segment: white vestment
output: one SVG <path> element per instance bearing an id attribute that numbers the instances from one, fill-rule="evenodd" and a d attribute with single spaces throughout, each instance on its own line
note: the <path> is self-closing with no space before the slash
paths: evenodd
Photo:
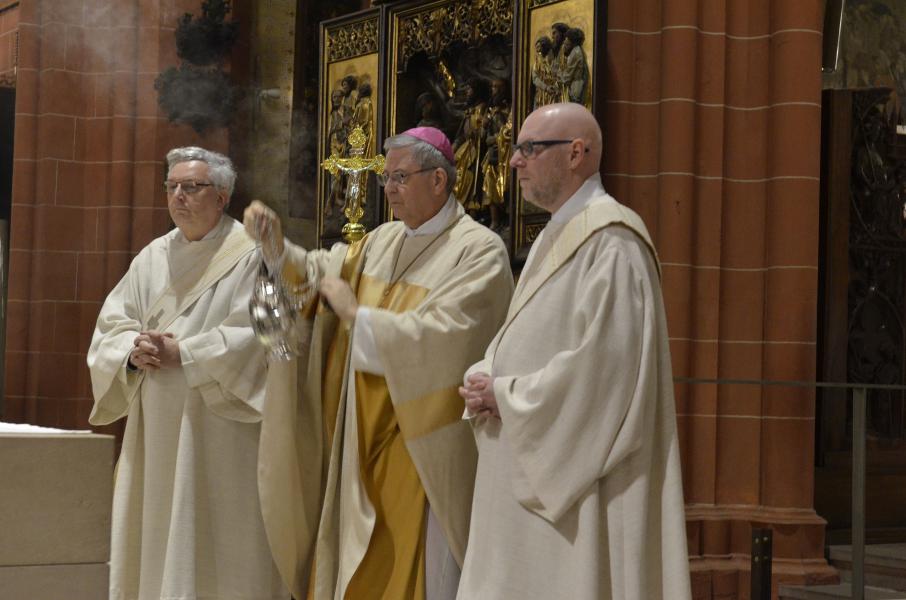
<path id="1" fill-rule="evenodd" d="M 258 253 L 238 222 L 226 216 L 202 241 L 188 242 L 178 228 L 150 243 L 132 262 L 128 271 L 107 298 L 99 316 L 88 357 L 95 400 L 90 423 L 103 425 L 127 416 L 126 429 L 116 475 L 112 523 L 110 600 L 284 600 L 290 598 L 272 559 L 264 529 L 256 481 L 258 444 L 265 378 L 264 351 L 249 325 L 248 303 L 259 262 Z M 134 338 L 146 328 L 172 333 L 179 342 L 182 366 L 145 372 L 126 369 Z"/>
<path id="2" fill-rule="evenodd" d="M 605 194 L 596 175 L 557 213 L 536 243 L 515 292 L 505 324 L 490 345 L 484 360 L 468 371 L 490 373 L 501 418 L 478 417 L 474 425 L 479 457 L 469 540 L 458 596 L 462 600 L 525 600 L 559 598 L 574 600 L 687 600 L 690 594 L 684 511 L 669 350 L 657 261 L 640 218 Z"/>

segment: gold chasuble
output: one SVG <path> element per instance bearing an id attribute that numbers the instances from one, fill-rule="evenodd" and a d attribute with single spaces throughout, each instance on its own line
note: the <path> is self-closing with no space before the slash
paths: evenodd
<path id="1" fill-rule="evenodd" d="M 466 545 L 477 454 L 469 424 L 461 420 L 463 403 L 457 392 L 466 368 L 480 357 L 505 315 L 513 287 L 506 252 L 498 237 L 469 218 L 460 206 L 439 234 L 407 236 L 402 222 L 386 223 L 351 246 L 338 245 L 328 252 L 289 247 L 283 275 L 295 278 L 313 263 L 323 275 L 339 276 L 351 284 L 361 307 L 370 307 L 369 322 L 384 375 L 355 370 L 351 360 L 355 328 L 344 327 L 324 304 L 318 307 L 314 320 L 303 323 L 302 337 L 310 340 L 310 352 L 295 362 L 293 375 L 280 368 L 269 374 L 269 404 L 276 408 L 270 422 L 266 406 L 264 431 L 296 429 L 297 434 L 270 437 L 286 440 L 294 436 L 295 451 L 262 443 L 261 457 L 275 462 L 266 468 L 278 471 L 288 465 L 298 473 L 289 485 L 258 472 L 262 504 L 277 563 L 297 597 L 316 600 L 425 599 L 428 511 L 437 519 L 452 557 L 461 566 Z M 318 512 L 318 528 L 312 528 L 315 504 Z M 316 433 L 310 426 L 313 418 L 321 425 Z M 286 386 L 287 378 L 295 381 L 295 391 Z M 295 411 L 285 409 L 291 402 L 299 402 Z M 281 507 L 288 501 L 299 509 Z"/>

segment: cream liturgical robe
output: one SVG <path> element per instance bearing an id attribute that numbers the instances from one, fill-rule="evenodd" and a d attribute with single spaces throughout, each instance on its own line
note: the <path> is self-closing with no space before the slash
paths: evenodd
<path id="1" fill-rule="evenodd" d="M 311 269 L 348 280 L 361 307 L 353 328 L 345 328 L 323 304 L 319 306 L 310 331 L 310 352 L 294 363 L 270 364 L 263 428 L 259 480 L 265 519 L 277 562 L 296 597 L 320 600 L 417 599 L 453 596 L 466 545 L 477 454 L 469 425 L 460 419 L 463 403 L 457 392 L 463 371 L 481 355 L 503 318 L 513 287 L 506 251 L 498 236 L 474 222 L 452 198 L 436 217 L 438 228 L 430 233 L 409 235 L 401 222 L 386 223 L 351 246 L 338 244 L 329 252 L 289 247 L 282 273 L 288 280 Z M 431 531 L 447 553 L 449 560 L 432 561 Z"/>
<path id="2" fill-rule="evenodd" d="M 124 277 L 106 299 L 98 319 L 88 356 L 95 402 L 89 421 L 100 426 L 127 416 L 125 434 L 116 474 L 112 523 L 110 600 L 281 600 L 290 598 L 270 554 L 258 499 L 256 467 L 265 378 L 264 352 L 249 325 L 248 301 L 260 259 L 240 224 L 225 216 L 202 241 L 188 242 L 177 229 L 153 241 L 138 254 Z M 126 363 L 135 338 L 143 328 L 171 332 L 180 344 L 182 367 L 148 372 L 126 370 Z"/>
<path id="3" fill-rule="evenodd" d="M 596 175 L 577 192 L 579 208 L 567 223 L 554 218 L 536 242 L 516 290 L 505 324 L 492 342 L 483 361 L 469 370 L 491 373 L 501 419 L 479 417 L 474 424 L 479 456 L 469 543 L 458 596 L 462 600 L 524 600 L 560 598 L 575 600 L 682 600 L 691 598 L 683 500 L 668 340 L 656 257 L 640 218 L 605 194 Z"/>

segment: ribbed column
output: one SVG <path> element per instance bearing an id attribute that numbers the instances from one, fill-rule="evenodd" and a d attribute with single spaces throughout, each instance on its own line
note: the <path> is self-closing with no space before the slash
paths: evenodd
<path id="1" fill-rule="evenodd" d="M 608 2 L 608 109 L 605 118 L 605 185 L 615 197 L 638 210 L 650 228 L 664 266 L 663 280 L 675 376 L 713 379 L 815 380 L 817 315 L 819 198 L 821 3 L 746 0 L 729 3 L 641 0 Z M 695 598 L 748 598 L 750 530 L 754 525 L 774 528 L 774 582 L 815 581 L 835 577 L 823 559 L 824 522 L 813 510 L 814 391 L 802 388 L 677 384 L 678 421 L 682 451 L 690 551 Z"/>

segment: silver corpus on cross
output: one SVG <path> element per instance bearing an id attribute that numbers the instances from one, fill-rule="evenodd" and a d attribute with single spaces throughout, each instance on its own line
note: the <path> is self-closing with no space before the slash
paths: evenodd
<path id="1" fill-rule="evenodd" d="M 288 360 L 297 354 L 296 317 L 317 292 L 319 285 L 319 274 L 317 268 L 311 261 L 307 261 L 306 280 L 301 286 L 290 287 L 284 284 L 280 267 L 276 268 L 274 273 L 269 273 L 262 254 L 259 271 L 249 303 L 249 311 L 251 324 L 257 338 L 268 350 L 270 355 L 277 360 Z M 267 244 L 271 256 L 277 256 L 276 242 L 271 234 L 271 223 L 263 219 L 258 238 Z"/>

